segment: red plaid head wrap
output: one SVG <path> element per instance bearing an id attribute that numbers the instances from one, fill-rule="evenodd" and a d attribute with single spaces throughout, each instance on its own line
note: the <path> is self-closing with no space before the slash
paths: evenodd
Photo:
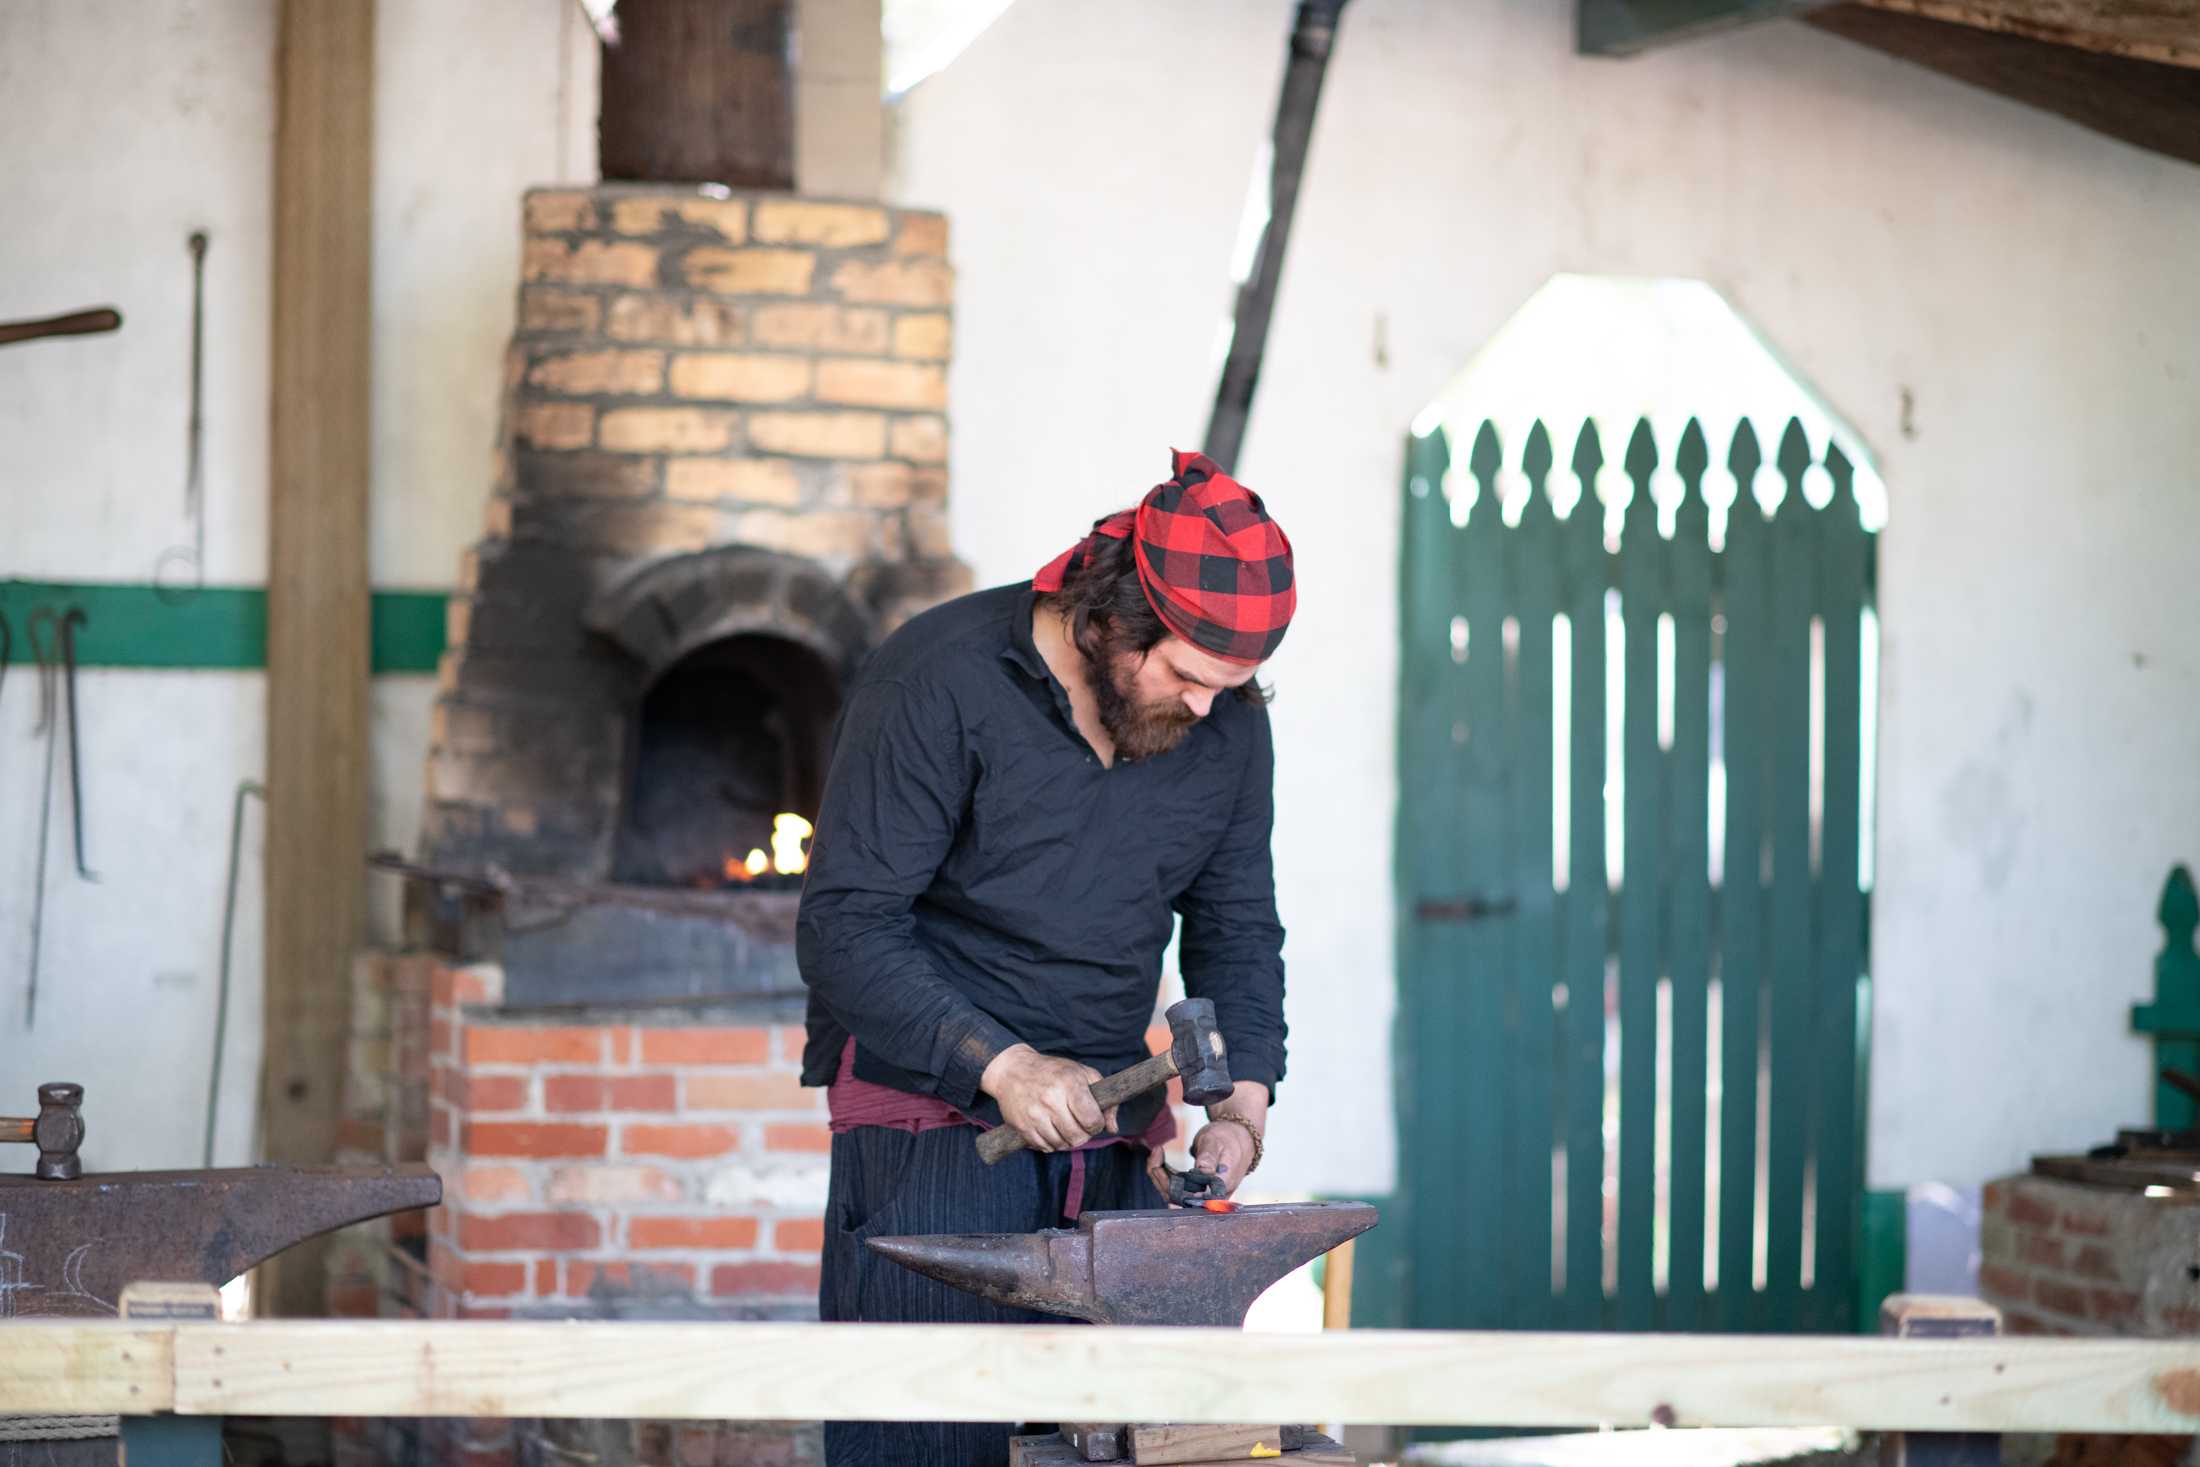
<path id="1" fill-rule="evenodd" d="M 1174 477 L 1152 489 L 1138 505 L 1096 522 L 1093 533 L 1052 561 L 1033 578 L 1039 592 L 1060 591 L 1067 574 L 1089 557 L 1100 538 L 1134 538 L 1136 570 L 1147 600 L 1161 621 L 1175 634 L 1203 652 L 1233 663 L 1258 664 L 1274 654 L 1295 610 L 1295 583 L 1290 543 L 1266 511 L 1259 496 L 1229 476 L 1203 454 L 1174 451 Z"/>

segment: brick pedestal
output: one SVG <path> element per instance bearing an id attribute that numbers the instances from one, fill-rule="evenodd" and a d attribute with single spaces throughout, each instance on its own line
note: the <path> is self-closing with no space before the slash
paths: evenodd
<path id="1" fill-rule="evenodd" d="M 2028 1174 L 1992 1182 L 1984 1190 L 1979 1281 L 1981 1295 L 2001 1310 L 2010 1334 L 2167 1338 L 2200 1337 L 2200 1199 L 2186 1193 L 2150 1197 L 2140 1191 L 2079 1184 Z M 2188 1436 L 2101 1436 L 2074 1434 L 2057 1437 L 2043 1467 L 2100 1467 L 2104 1464 L 2158 1464 L 2191 1460 L 2195 1439 Z"/>
<path id="2" fill-rule="evenodd" d="M 429 1162 L 446 1178 L 446 1205 L 432 1214 L 427 1257 L 435 1316 L 489 1318 L 555 1315 L 814 1317 L 829 1141 L 820 1092 L 798 1086 L 801 1029 L 731 1021 L 706 1013 L 578 1022 L 570 1015 L 523 1014 L 498 1007 L 500 972 L 483 965 L 433 969 L 428 1012 Z"/>
<path id="3" fill-rule="evenodd" d="M 1988 1184 L 1983 1197 L 1980 1294 L 2003 1311 L 2009 1333 L 2173 1338 L 2200 1335 L 2200 1198 L 2188 1196 L 2148 1197 L 2141 1192 L 2085 1185 L 2025 1174 Z"/>

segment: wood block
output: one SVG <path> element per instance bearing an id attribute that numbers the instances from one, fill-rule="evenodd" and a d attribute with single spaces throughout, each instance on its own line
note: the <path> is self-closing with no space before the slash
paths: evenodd
<path id="1" fill-rule="evenodd" d="M 1150 1467 L 1154 1464 L 1185 1464 L 1252 1459 L 1257 1449 L 1261 1457 L 1280 1455 L 1282 1432 L 1279 1425 L 1195 1424 L 1131 1424 L 1124 1429 L 1123 1438 L 1130 1459 L 1141 1467 Z"/>
<path id="2" fill-rule="evenodd" d="M 1080 1467 L 1083 1460 L 1059 1432 L 1042 1435 L 1012 1437 L 1010 1441 L 1009 1467 Z"/>
<path id="3" fill-rule="evenodd" d="M 1061 1433 L 1084 1461 L 1117 1461 L 1123 1457 L 1123 1424 L 1063 1423 Z"/>

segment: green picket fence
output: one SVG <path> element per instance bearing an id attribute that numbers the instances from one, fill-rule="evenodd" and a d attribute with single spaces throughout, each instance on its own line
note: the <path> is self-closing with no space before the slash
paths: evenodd
<path id="1" fill-rule="evenodd" d="M 1787 490 L 1769 518 L 1746 493 L 1727 509 L 1707 498 L 1707 439 L 1695 422 L 1669 452 L 1684 493 L 1662 535 L 1652 485 L 1660 454 L 1647 420 L 1636 428 L 1623 464 L 1633 488 L 1613 550 L 1593 487 L 1605 458 L 1593 424 L 1583 425 L 1564 471 L 1541 423 L 1517 449 L 1526 499 L 1500 510 L 1503 445 L 1486 423 L 1456 473 L 1443 432 L 1411 440 L 1404 502 L 1397 859 L 1399 994 L 1399 1324 L 1463 1328 L 1846 1330 L 1854 1327 L 1860 1219 L 1867 901 L 1860 864 L 1875 540 L 1860 520 L 1849 461 L 1833 448 L 1822 462 L 1832 496 L 1816 508 L 1803 490 L 1813 456 L 1800 426 L 1790 423 L 1774 462 Z M 1753 483 L 1763 454 L 1746 420 L 1729 441 L 1730 482 Z M 1478 491 L 1464 525 L 1454 525 L 1446 479 Z"/>

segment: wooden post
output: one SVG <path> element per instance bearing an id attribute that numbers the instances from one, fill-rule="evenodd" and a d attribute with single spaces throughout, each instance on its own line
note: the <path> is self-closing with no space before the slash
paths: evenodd
<path id="1" fill-rule="evenodd" d="M 791 189 L 794 185 L 794 127 L 790 0 L 622 0 L 615 15 L 619 37 L 602 48 L 599 165 L 606 181 L 720 182 L 733 187 Z"/>
<path id="2" fill-rule="evenodd" d="M 267 665 L 268 784 L 262 1153 L 270 1162 L 326 1163 L 333 1154 L 343 1068 L 348 967 L 362 935 L 368 751 L 369 601 L 367 552 L 372 100 L 375 0 L 285 0 L 280 13 L 277 70 Z M 268 1312 L 293 1316 L 320 1312 L 322 1251 L 311 1243 L 292 1249 L 265 1271 L 258 1296 Z"/>
<path id="3" fill-rule="evenodd" d="M 1929 1340 L 1989 1339 L 2001 1334 L 2001 1317 L 1997 1308 L 1980 1300 L 1957 1296 L 1894 1294 L 1883 1302 L 1880 1318 L 1880 1333 L 1898 1339 Z M 2001 1467 L 2001 1435 L 1989 1432 L 1894 1431 L 1881 1438 L 1880 1467 Z"/>
<path id="4" fill-rule="evenodd" d="M 1328 1329 L 1346 1329 L 1350 1327 L 1355 1249 L 1356 1239 L 1348 1239 L 1327 1255 L 1324 1265 L 1323 1289 L 1323 1328 Z"/>
<path id="5" fill-rule="evenodd" d="M 123 1414 L 119 1418 L 118 1467 L 223 1467 L 222 1417 L 211 1416 Z M 120 1319 L 144 1323 L 219 1322 L 220 1315 L 218 1290 L 206 1284 L 142 1283 L 126 1285 L 117 1304 Z"/>

